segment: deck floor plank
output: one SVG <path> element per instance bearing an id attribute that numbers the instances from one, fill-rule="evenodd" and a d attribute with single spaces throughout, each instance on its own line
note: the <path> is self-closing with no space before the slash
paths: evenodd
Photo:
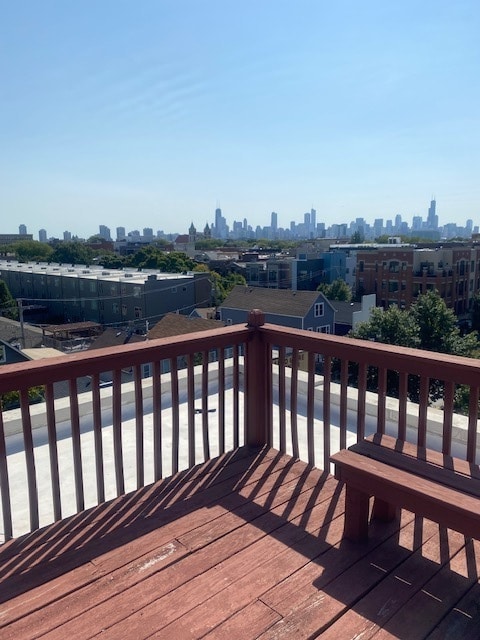
<path id="1" fill-rule="evenodd" d="M 68 519 L 0 547 L 0 637 L 4 640 L 63 639 L 180 638 L 236 639 L 306 637 L 397 639 L 477 638 L 480 615 L 479 598 L 480 544 L 403 511 L 401 522 L 373 523 L 367 543 L 343 542 L 344 491 L 335 479 L 268 448 L 254 453 L 242 449 Z"/>

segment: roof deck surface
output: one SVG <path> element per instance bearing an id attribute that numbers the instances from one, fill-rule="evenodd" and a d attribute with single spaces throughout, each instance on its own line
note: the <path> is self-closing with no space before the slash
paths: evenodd
<path id="1" fill-rule="evenodd" d="M 479 543 L 403 511 L 401 523 L 372 523 L 368 543 L 343 542 L 344 491 L 333 477 L 271 449 L 252 452 L 244 448 L 0 546 L 0 636 L 2 640 L 36 638 L 114 639 L 169 638 L 225 638 L 232 639 L 271 638 L 388 638 L 413 639 L 478 638 L 480 625 Z"/>

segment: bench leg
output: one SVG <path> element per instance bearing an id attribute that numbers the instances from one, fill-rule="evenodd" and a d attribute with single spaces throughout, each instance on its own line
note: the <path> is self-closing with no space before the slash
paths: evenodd
<path id="1" fill-rule="evenodd" d="M 385 522 L 389 522 L 395 519 L 397 514 L 397 510 L 395 506 L 378 498 L 375 497 L 372 512 L 372 519 L 377 519 Z"/>
<path id="2" fill-rule="evenodd" d="M 354 542 L 366 540 L 368 537 L 369 495 L 357 489 L 352 487 L 347 484 L 346 487 L 345 510 L 345 514 L 344 537 Z"/>

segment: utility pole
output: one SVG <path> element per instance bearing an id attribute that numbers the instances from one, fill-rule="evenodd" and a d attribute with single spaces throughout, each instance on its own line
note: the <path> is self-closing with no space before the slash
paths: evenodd
<path id="1" fill-rule="evenodd" d="M 24 349 L 25 347 L 25 340 L 24 321 L 23 310 L 24 312 L 23 305 L 23 300 L 20 298 L 18 298 L 17 301 L 19 312 L 20 327 L 21 333 L 21 348 Z"/>

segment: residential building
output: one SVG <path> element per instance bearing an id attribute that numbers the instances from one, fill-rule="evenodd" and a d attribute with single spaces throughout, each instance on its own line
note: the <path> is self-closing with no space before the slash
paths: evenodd
<path id="1" fill-rule="evenodd" d="M 279 325 L 323 333 L 334 333 L 335 311 L 331 304 L 322 293 L 314 291 L 301 291 L 262 289 L 236 285 L 219 308 L 220 320 L 228 325 L 245 323 L 249 310 L 256 308 L 262 309 L 265 314 L 266 322 Z"/>
<path id="2" fill-rule="evenodd" d="M 394 303 L 403 308 L 407 308 L 416 300 L 417 296 L 431 290 L 437 290 L 449 308 L 453 309 L 456 314 L 460 315 L 468 311 L 474 294 L 480 290 L 480 248 L 467 246 L 428 248 L 418 248 L 396 245 L 386 247 L 357 251 L 356 282 L 357 294 L 376 294 L 378 306 L 386 307 Z"/>
<path id="3" fill-rule="evenodd" d="M 100 266 L 89 267 L 48 264 L 21 263 L 7 260 L 0 260 L 0 276 L 6 283 L 13 296 L 31 302 L 44 303 L 48 310 L 49 322 L 73 322 L 90 321 L 105 325 L 123 325 L 130 323 L 137 325 L 158 321 L 164 315 L 172 311 L 187 315 L 197 306 L 209 306 L 211 302 L 211 285 L 208 273 L 167 274 L 154 270 L 141 271 L 129 270 L 107 270 Z"/>

